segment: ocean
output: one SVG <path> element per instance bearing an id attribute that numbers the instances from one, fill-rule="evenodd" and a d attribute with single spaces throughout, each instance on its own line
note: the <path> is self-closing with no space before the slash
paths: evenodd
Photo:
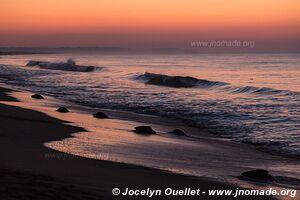
<path id="1" fill-rule="evenodd" d="M 0 56 L 0 77 L 3 82 L 18 88 L 33 91 L 93 107 L 121 110 L 179 120 L 191 126 L 205 128 L 211 133 L 221 138 L 227 138 L 240 143 L 249 143 L 257 145 L 268 151 L 285 156 L 300 158 L 300 54 L 294 54 L 102 54 L 66 54 L 19 55 Z M 95 66 L 98 68 L 92 72 L 84 72 L 64 71 L 25 66 L 29 60 L 34 60 L 54 62 L 65 62 L 70 57 L 78 64 Z M 185 76 L 194 77 L 186 81 Z M 184 83 L 182 86 L 177 83 Z"/>

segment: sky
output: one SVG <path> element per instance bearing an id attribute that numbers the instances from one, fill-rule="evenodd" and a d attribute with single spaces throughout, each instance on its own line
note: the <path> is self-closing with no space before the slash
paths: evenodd
<path id="1" fill-rule="evenodd" d="M 192 41 L 256 41 L 256 47 L 268 50 L 296 50 L 300 48 L 300 0 L 253 0 L 249 1 L 241 0 L 134 0 L 0 0 L 0 46 L 45 47 L 56 47 L 69 46 L 73 47 L 84 46 L 112 46 L 142 49 L 153 48 L 189 48 Z"/>

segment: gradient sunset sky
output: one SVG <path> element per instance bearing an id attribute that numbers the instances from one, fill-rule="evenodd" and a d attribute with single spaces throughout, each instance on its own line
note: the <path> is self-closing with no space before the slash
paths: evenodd
<path id="1" fill-rule="evenodd" d="M 252 40 L 267 49 L 278 48 L 284 50 L 299 50 L 300 38 L 300 0 L 253 0 L 249 1 L 237 0 L 131 0 L 0 0 L 0 46 L 46 47 L 79 46 L 113 46 L 133 48 L 151 48 L 170 47 L 187 48 L 191 41 L 222 40 Z"/>

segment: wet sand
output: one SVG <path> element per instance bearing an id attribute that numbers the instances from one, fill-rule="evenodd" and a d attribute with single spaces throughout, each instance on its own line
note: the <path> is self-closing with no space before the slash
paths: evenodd
<path id="1" fill-rule="evenodd" d="M 0 104 L 0 121 L 1 125 L 0 134 L 0 160 L 1 188 L 0 199 L 107 199 L 116 199 L 111 193 L 112 188 L 119 187 L 123 192 L 126 187 L 143 189 L 147 188 L 164 189 L 168 187 L 183 189 L 187 187 L 194 188 L 199 188 L 203 191 L 210 189 L 235 189 L 237 186 L 200 177 L 180 175 L 164 171 L 139 166 L 85 158 L 64 153 L 45 147 L 44 143 L 61 140 L 70 137 L 73 133 L 84 132 L 85 129 L 70 124 L 62 120 L 52 117 L 41 112 L 10 105 Z M 8 89 L 0 88 L 0 101 L 16 101 L 16 99 L 7 96 Z M 213 196 L 203 195 L 200 199 L 233 199 L 232 196 Z M 253 199 L 271 199 L 271 197 L 261 197 L 250 198 Z M 250 199 L 246 196 L 241 196 L 235 199 Z M 118 199 L 127 199 L 121 195 Z M 192 199 L 199 199 L 199 197 L 189 197 Z M 177 199 L 173 196 L 168 199 Z M 182 200 L 182 195 L 177 198 Z M 164 197 L 158 199 L 166 199 L 166 195 Z M 136 199 L 136 197 L 131 197 L 130 199 Z"/>

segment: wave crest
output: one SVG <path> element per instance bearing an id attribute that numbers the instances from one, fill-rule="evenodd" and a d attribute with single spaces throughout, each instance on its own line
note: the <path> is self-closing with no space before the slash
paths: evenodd
<path id="1" fill-rule="evenodd" d="M 198 79 L 193 77 L 187 76 L 172 76 L 161 74 L 149 73 L 147 72 L 142 75 L 141 75 L 136 78 L 145 80 L 145 84 L 150 84 L 164 86 L 180 88 L 202 87 L 210 87 L 218 85 L 227 85 L 227 83 L 212 81 L 210 81 L 202 79 Z"/>
<path id="2" fill-rule="evenodd" d="M 147 84 L 179 88 L 208 88 L 215 87 L 213 88 L 221 91 L 233 94 L 244 94 L 267 95 L 289 95 L 287 96 L 299 95 L 299 93 L 297 92 L 286 90 L 280 90 L 266 87 L 244 86 L 234 86 L 228 83 L 216 81 L 211 81 L 203 79 L 198 79 L 193 77 L 187 76 L 171 76 L 163 74 L 150 73 L 147 72 L 139 76 L 135 79 L 141 80 Z"/>

